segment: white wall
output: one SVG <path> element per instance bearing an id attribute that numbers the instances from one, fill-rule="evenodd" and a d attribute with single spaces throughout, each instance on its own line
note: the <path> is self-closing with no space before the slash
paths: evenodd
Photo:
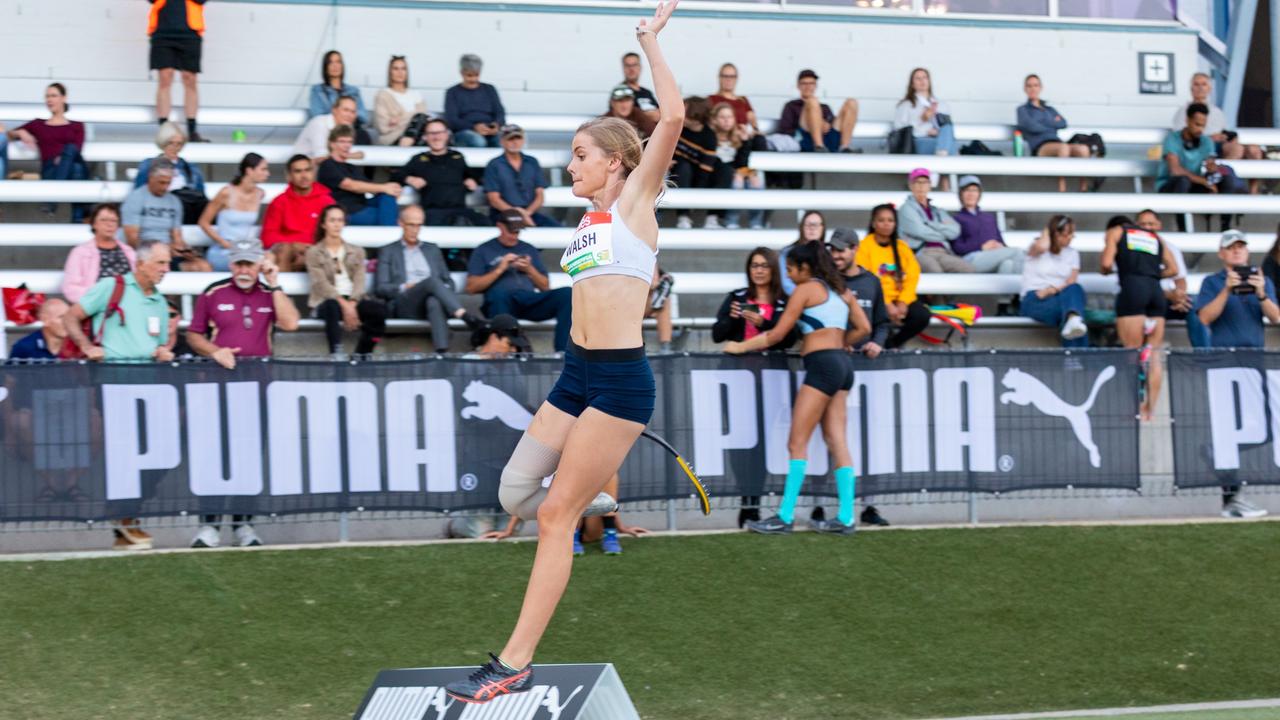
<path id="1" fill-rule="evenodd" d="M 713 92 L 718 63 L 732 58 L 741 70 L 740 91 L 752 98 L 762 116 L 776 116 L 781 103 L 792 95 L 797 69 L 813 66 L 822 77 L 821 90 L 832 102 L 850 95 L 862 99 L 865 117 L 887 120 L 913 65 L 929 66 L 940 95 L 952 103 L 954 115 L 962 122 L 1012 122 L 1025 73 L 1035 71 L 1046 80 L 1046 97 L 1076 125 L 1160 125 L 1169 121 L 1174 99 L 1137 94 L 1137 51 L 1175 52 L 1179 87 L 1186 87 L 1198 60 L 1194 34 L 1080 29 L 942 25 L 908 21 L 894 24 L 767 18 L 723 18 L 678 16 L 662 40 L 686 94 Z M 509 109 L 528 112 L 596 112 L 603 109 L 607 91 L 619 78 L 619 55 L 636 47 L 631 33 L 637 17 L 625 15 L 482 10 L 335 7 L 212 0 L 208 5 L 201 103 L 211 106 L 302 106 L 308 86 L 317 81 L 319 56 L 332 46 L 345 52 L 349 79 L 362 87 L 369 105 L 392 52 L 409 56 L 413 85 L 424 89 L 430 109 L 440 110 L 444 88 L 456 82 L 456 59 L 462 52 L 477 52 L 486 59 L 485 79 L 498 86 Z M 73 102 L 148 104 L 155 90 L 147 72 L 146 3 L 141 0 L 0 0 L 0 102 L 39 102 L 43 86 L 55 78 L 68 84 Z"/>

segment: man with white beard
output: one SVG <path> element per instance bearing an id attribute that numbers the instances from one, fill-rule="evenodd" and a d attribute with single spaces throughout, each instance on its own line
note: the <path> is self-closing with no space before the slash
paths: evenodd
<path id="1" fill-rule="evenodd" d="M 273 260 L 266 256 L 256 241 L 242 241 L 233 246 L 228 257 L 232 274 L 230 278 L 213 283 L 198 297 L 194 313 L 186 335 L 188 343 L 197 354 L 210 358 L 229 371 L 235 368 L 238 357 L 264 357 L 273 355 L 272 330 L 295 331 L 299 323 L 299 312 L 294 304 L 278 285 L 278 270 Z M 219 515 L 204 515 L 202 526 L 192 543 L 192 547 L 217 547 L 220 543 Z M 259 546 L 261 542 L 249 523 L 253 516 L 232 515 L 232 525 L 237 547 Z"/>

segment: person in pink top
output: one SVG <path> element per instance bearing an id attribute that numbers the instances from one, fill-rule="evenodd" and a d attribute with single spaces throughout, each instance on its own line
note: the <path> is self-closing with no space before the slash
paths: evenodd
<path id="1" fill-rule="evenodd" d="M 120 226 L 120 213 L 117 204 L 99 204 L 90 211 L 90 227 L 94 238 L 73 248 L 65 261 L 62 288 L 62 294 L 70 304 L 78 302 L 87 290 L 103 278 L 124 275 L 134 270 L 136 260 L 134 248 L 116 239 Z"/>

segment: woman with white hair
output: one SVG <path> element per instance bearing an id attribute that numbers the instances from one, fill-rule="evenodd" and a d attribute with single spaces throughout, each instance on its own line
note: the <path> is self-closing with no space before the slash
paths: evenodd
<path id="1" fill-rule="evenodd" d="M 184 211 L 183 224 L 196 224 L 208 202 L 205 192 L 205 179 L 198 167 L 189 163 L 179 156 L 189 138 L 175 122 L 167 121 L 160 125 L 154 142 L 161 152 L 159 156 L 168 160 L 176 167 L 169 189 L 182 202 Z M 156 158 L 148 158 L 139 166 L 135 180 L 135 188 L 143 187 L 147 182 L 151 166 Z"/>
<path id="2" fill-rule="evenodd" d="M 478 55 L 465 54 L 460 57 L 459 68 L 462 82 L 449 88 L 446 93 L 444 105 L 444 117 L 454 136 L 454 145 L 466 147 L 500 147 L 499 129 L 506 123 L 505 111 L 495 87 L 479 81 L 484 62 Z"/>

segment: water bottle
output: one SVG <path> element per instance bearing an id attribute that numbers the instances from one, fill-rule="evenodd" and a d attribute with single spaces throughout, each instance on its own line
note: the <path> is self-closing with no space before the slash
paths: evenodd
<path id="1" fill-rule="evenodd" d="M 1013 137 L 1013 153 L 1015 157 L 1021 157 L 1025 155 L 1025 143 L 1021 131 L 1015 130 Z"/>
<path id="2" fill-rule="evenodd" d="M 233 142 L 238 143 L 244 143 L 247 138 L 245 131 L 241 129 L 235 129 L 232 134 L 232 138 Z"/>

